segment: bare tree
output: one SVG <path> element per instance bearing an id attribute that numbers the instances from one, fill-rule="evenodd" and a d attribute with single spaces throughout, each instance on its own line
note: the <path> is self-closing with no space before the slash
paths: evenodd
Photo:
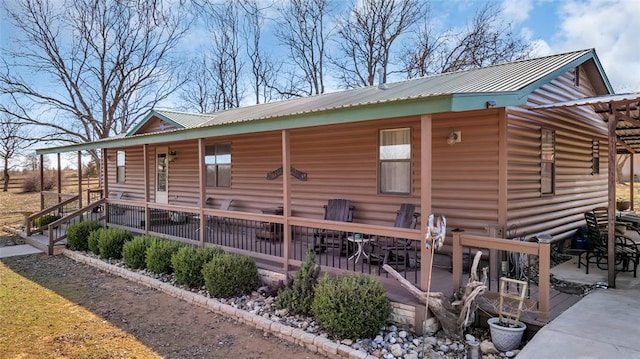
<path id="1" fill-rule="evenodd" d="M 320 94 L 325 92 L 325 73 L 326 49 L 331 33 L 327 27 L 328 15 L 331 11 L 330 2 L 326 0 L 291 0 L 279 9 L 278 26 L 274 34 L 288 50 L 295 70 L 291 74 L 288 89 L 281 91 L 288 95 L 305 95 Z"/>
<path id="2" fill-rule="evenodd" d="M 26 127 L 22 124 L 11 119 L 11 116 L 5 113 L 0 118 L 0 158 L 2 159 L 3 167 L 3 192 L 7 192 L 10 178 L 10 172 L 13 166 L 11 162 L 19 153 L 27 147 L 35 142 L 35 140 L 30 138 Z"/>
<path id="3" fill-rule="evenodd" d="M 217 85 L 214 74 L 211 67 L 211 61 L 206 53 L 202 53 L 197 59 L 189 65 L 188 69 L 189 77 L 187 81 L 180 91 L 180 97 L 186 104 L 182 107 L 186 110 L 194 110 L 200 113 L 212 112 L 221 108 L 221 103 L 220 94 L 217 90 Z"/>
<path id="4" fill-rule="evenodd" d="M 477 10 L 473 18 L 464 30 L 457 32 L 451 30 L 444 33 L 435 33 L 429 26 L 427 22 L 417 35 L 414 41 L 407 46 L 401 56 L 404 68 L 409 78 L 413 77 L 478 68 L 521 59 L 528 57 L 530 52 L 529 46 L 522 38 L 515 35 L 511 30 L 511 26 L 500 21 L 498 4 L 489 2 Z"/>
<path id="5" fill-rule="evenodd" d="M 69 143 L 81 143 L 107 137 L 125 132 L 152 107 L 170 95 L 180 84 L 173 72 L 177 65 L 172 58 L 172 51 L 188 28 L 188 19 L 178 15 L 175 8 L 163 2 L 136 0 L 108 0 L 104 1 L 82 0 L 68 1 L 61 5 L 59 1 L 37 0 L 18 0 L 11 6 L 7 6 L 6 11 L 16 29 L 16 46 L 3 50 L 2 64 L 4 69 L 0 71 L 0 96 L 7 98 L 6 104 L 14 105 L 18 110 L 14 111 L 8 106 L 0 105 L 0 111 L 10 114 L 23 122 L 48 128 L 48 139 Z"/>
<path id="6" fill-rule="evenodd" d="M 245 14 L 245 23 L 243 28 L 243 32 L 246 39 L 246 51 L 251 70 L 249 81 L 251 89 L 253 93 L 255 104 L 263 102 L 268 102 L 276 98 L 275 84 L 277 80 L 277 74 L 280 70 L 282 66 L 277 66 L 266 52 L 262 50 L 262 29 L 265 22 L 264 9 L 259 8 L 257 0 L 244 0 L 241 4 Z"/>
<path id="7" fill-rule="evenodd" d="M 386 81 L 393 45 L 400 36 L 406 33 L 424 17 L 428 9 L 426 3 L 420 0 L 364 0 L 354 5 L 349 16 L 342 20 L 341 28 L 338 32 L 338 47 L 341 56 L 332 60 L 339 71 L 338 76 L 343 85 L 349 88 L 374 85 L 376 72 L 380 69 L 383 75 L 382 82 Z"/>

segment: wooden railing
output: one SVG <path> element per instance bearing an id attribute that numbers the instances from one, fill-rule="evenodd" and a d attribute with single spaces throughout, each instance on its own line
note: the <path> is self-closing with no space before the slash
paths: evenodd
<path id="1" fill-rule="evenodd" d="M 549 321 L 550 299 L 550 282 L 551 250 L 551 241 L 544 241 L 540 239 L 536 242 L 531 242 L 497 238 L 466 234 L 462 231 L 453 231 L 453 290 L 462 287 L 463 273 L 463 263 L 465 248 L 487 249 L 490 257 L 490 271 L 499 272 L 498 268 L 499 264 L 497 261 L 499 251 L 531 255 L 537 257 L 538 274 L 537 279 L 537 292 L 538 314 L 537 320 L 545 323 Z"/>
<path id="2" fill-rule="evenodd" d="M 26 235 L 29 236 L 34 233 L 42 233 L 47 226 L 39 226 L 35 229 L 33 229 L 33 222 L 48 215 L 58 215 L 62 217 L 73 209 L 77 209 L 78 205 L 79 195 L 71 195 L 73 196 L 68 196 L 69 198 L 61 202 L 36 213 L 30 215 L 25 218 L 25 223 L 24 223 Z"/>
<path id="3" fill-rule="evenodd" d="M 79 209 L 48 225 L 49 255 L 53 255 L 54 244 L 66 238 L 66 226 L 72 223 L 83 220 L 87 214 L 100 214 L 91 218 L 102 221 L 104 218 L 104 213 L 98 210 L 104 207 L 105 199 L 101 199 L 85 207 Z"/>

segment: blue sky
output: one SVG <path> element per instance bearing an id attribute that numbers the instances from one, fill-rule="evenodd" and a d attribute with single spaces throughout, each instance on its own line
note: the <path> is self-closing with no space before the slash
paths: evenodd
<path id="1" fill-rule="evenodd" d="M 640 37 L 640 0 L 570 0 L 566 1 L 542 0 L 505 0 L 501 2 L 503 20 L 512 23 L 516 31 L 535 44 L 534 54 L 540 56 L 589 48 L 594 48 L 616 93 L 640 92 L 640 54 L 637 50 L 638 35 Z M 432 1 L 432 8 L 438 10 L 453 25 L 457 17 L 467 17 L 477 8 L 483 4 L 483 0 Z"/>

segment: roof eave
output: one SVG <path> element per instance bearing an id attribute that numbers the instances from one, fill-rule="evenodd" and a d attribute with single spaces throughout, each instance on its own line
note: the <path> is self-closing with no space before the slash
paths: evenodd
<path id="1" fill-rule="evenodd" d="M 406 99 L 390 102 L 367 104 L 324 111 L 312 112 L 301 114 L 223 124 L 205 127 L 187 128 L 144 135 L 109 139 L 93 142 L 37 149 L 36 154 L 45 154 L 102 149 L 123 147 L 188 140 L 206 137 L 212 137 L 234 135 L 279 130 L 348 123 L 398 117 L 411 116 L 452 111 L 453 95 L 442 95 L 424 98 Z M 150 118 L 159 114 L 152 110 L 146 117 Z"/>

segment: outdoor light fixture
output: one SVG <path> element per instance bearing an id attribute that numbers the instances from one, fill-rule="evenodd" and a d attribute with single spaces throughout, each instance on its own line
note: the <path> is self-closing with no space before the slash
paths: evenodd
<path id="1" fill-rule="evenodd" d="M 492 108 L 496 106 L 496 102 L 492 100 L 486 102 L 486 108 Z"/>
<path id="2" fill-rule="evenodd" d="M 170 162 L 174 162 L 177 158 L 177 151 L 173 150 L 169 152 L 168 161 Z"/>
<path id="3" fill-rule="evenodd" d="M 447 144 L 451 145 L 461 142 L 461 131 L 458 131 L 452 130 L 447 138 Z"/>

